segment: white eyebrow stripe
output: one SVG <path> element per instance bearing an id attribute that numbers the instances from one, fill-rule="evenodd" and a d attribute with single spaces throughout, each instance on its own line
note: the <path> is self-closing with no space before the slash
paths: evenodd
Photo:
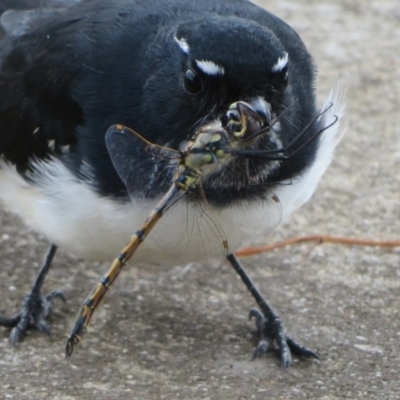
<path id="1" fill-rule="evenodd" d="M 199 69 L 201 69 L 205 74 L 213 76 L 220 75 L 224 75 L 225 71 L 223 67 L 217 64 L 212 61 L 206 60 L 195 60 L 196 63 Z"/>
<path id="2" fill-rule="evenodd" d="M 288 54 L 289 53 L 285 52 L 284 56 L 279 58 L 276 64 L 273 66 L 272 71 L 274 72 L 278 72 L 284 69 L 287 65 L 289 58 L 288 59 Z"/>
<path id="3" fill-rule="evenodd" d="M 179 38 L 176 36 L 174 36 L 174 39 L 177 44 L 178 44 L 182 51 L 186 54 L 188 54 L 190 50 L 190 48 L 185 38 Z"/>

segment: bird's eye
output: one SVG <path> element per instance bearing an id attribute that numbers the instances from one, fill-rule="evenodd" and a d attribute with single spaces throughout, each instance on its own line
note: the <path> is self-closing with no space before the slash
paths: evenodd
<path id="1" fill-rule="evenodd" d="M 183 82 L 184 90 L 189 94 L 194 95 L 199 93 L 203 88 L 203 82 L 201 78 L 194 70 L 190 69 L 188 69 L 185 73 L 183 78 Z"/>

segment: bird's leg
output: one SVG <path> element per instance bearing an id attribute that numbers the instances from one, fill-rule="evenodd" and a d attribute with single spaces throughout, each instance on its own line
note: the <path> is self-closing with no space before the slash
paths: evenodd
<path id="1" fill-rule="evenodd" d="M 318 355 L 311 350 L 297 343 L 287 335 L 282 322 L 279 317 L 268 304 L 255 285 L 234 254 L 229 254 L 227 258 L 231 265 L 239 275 L 254 298 L 259 306 L 260 310 L 254 308 L 250 309 L 249 318 L 255 317 L 257 330 L 261 337 L 260 341 L 253 354 L 253 359 L 265 353 L 272 348 L 274 340 L 278 347 L 282 368 L 286 368 L 290 366 L 292 362 L 292 353 L 311 358 L 319 359 Z"/>
<path id="2" fill-rule="evenodd" d="M 50 329 L 45 320 L 50 315 L 53 310 L 54 303 L 54 299 L 59 298 L 65 302 L 65 298 L 62 292 L 58 291 L 54 291 L 46 296 L 42 295 L 41 291 L 44 281 L 49 270 L 53 259 L 57 250 L 57 246 L 52 244 L 44 259 L 40 270 L 30 291 L 25 298 L 23 306 L 20 313 L 15 316 L 10 318 L 0 317 L 0 326 L 12 328 L 9 339 L 12 344 L 14 345 L 21 341 L 25 335 L 28 328 L 34 326 L 41 332 L 50 335 Z"/>

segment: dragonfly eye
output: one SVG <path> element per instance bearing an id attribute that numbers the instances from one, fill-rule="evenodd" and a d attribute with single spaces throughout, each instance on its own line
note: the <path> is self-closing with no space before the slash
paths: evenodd
<path id="1" fill-rule="evenodd" d="M 228 120 L 233 120 L 231 121 L 239 122 L 240 120 L 240 114 L 238 110 L 236 109 L 229 109 L 226 116 Z"/>
<path id="2" fill-rule="evenodd" d="M 234 108 L 233 109 L 233 105 L 231 105 L 231 106 L 224 116 L 221 119 L 221 123 L 223 127 L 227 129 L 230 134 L 236 136 L 237 132 L 241 132 L 243 128 L 240 113 L 237 108 Z M 237 103 L 233 103 L 235 107 Z"/>
<path id="3" fill-rule="evenodd" d="M 184 89 L 187 93 L 191 95 L 195 95 L 202 91 L 203 87 L 203 82 L 200 76 L 192 69 L 187 69 L 184 75 L 183 80 L 183 85 Z"/>

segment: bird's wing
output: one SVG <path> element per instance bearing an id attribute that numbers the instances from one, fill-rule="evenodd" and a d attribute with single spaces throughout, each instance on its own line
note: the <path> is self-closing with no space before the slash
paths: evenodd
<path id="1" fill-rule="evenodd" d="M 16 38 L 30 32 L 39 26 L 42 21 L 47 18 L 53 13 L 59 12 L 76 4 L 83 0 L 2 0 L 0 3 L 0 39 L 11 38 Z"/>
<path id="2" fill-rule="evenodd" d="M 35 72 L 31 62 L 35 58 L 40 59 L 41 55 L 46 53 L 53 44 L 46 44 L 46 36 L 40 27 L 49 21 L 56 20 L 55 16 L 64 14 L 67 9 L 83 0 L 0 0 L 0 153 L 6 160 L 16 164 L 19 170 L 26 169 L 29 159 L 33 157 L 43 158 L 64 146 L 72 144 L 74 140 L 74 132 L 76 125 L 82 120 L 79 108 L 68 95 L 68 85 L 73 74 L 71 69 L 65 68 L 63 73 L 47 70 L 40 75 L 40 63 L 36 63 Z M 60 18 L 61 22 L 48 30 L 49 34 L 65 29 L 74 23 L 78 18 Z M 38 91 L 35 87 L 47 85 L 45 76 L 54 73 L 46 79 L 59 83 L 53 89 Z M 56 116 L 54 110 L 60 110 Z M 68 119 L 61 114 L 68 115 Z"/>

